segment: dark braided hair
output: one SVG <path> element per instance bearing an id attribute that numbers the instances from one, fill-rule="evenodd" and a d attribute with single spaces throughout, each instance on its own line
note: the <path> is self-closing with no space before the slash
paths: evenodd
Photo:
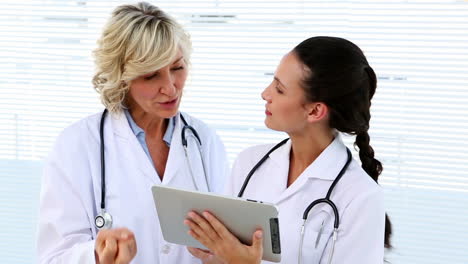
<path id="1" fill-rule="evenodd" d="M 375 73 L 369 65 L 365 56 L 359 47 L 345 39 L 333 37 L 313 37 L 304 41 L 294 48 L 293 52 L 302 63 L 309 69 L 302 83 L 308 102 L 324 102 L 330 110 L 329 119 L 330 127 L 347 134 L 356 135 L 355 146 L 359 147 L 359 156 L 364 170 L 376 183 L 383 169 L 381 162 L 374 158 L 374 150 L 370 145 L 369 128 L 371 100 L 376 90 L 377 80 Z M 385 220 L 385 240 L 383 245 L 387 248 L 391 248 L 390 237 L 392 233 L 391 223 L 386 213 Z"/>

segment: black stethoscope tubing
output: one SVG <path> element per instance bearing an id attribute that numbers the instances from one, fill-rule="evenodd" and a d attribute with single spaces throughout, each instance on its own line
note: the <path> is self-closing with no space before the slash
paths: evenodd
<path id="1" fill-rule="evenodd" d="M 106 190 L 105 185 L 106 187 L 105 178 L 105 157 L 104 150 L 105 146 L 104 139 L 104 122 L 108 111 L 106 108 L 103 112 L 100 123 L 100 149 L 101 169 L 101 201 L 100 206 L 103 211 L 105 208 L 105 196 Z"/>
<path id="2" fill-rule="evenodd" d="M 339 215 L 338 210 L 336 206 L 333 201 L 331 201 L 330 197 L 333 190 L 336 185 L 344 174 L 352 160 L 352 156 L 350 150 L 346 147 L 347 153 L 347 160 L 345 164 L 342 168 L 337 176 L 332 183 L 327 193 L 325 198 L 315 200 L 308 205 L 303 214 L 303 220 L 306 220 L 311 209 L 316 205 L 321 203 L 325 203 L 329 205 L 332 209 L 334 213 L 334 228 L 338 230 L 339 224 Z M 252 176 L 259 167 L 264 163 L 271 153 L 286 143 L 290 138 L 286 138 L 269 150 L 251 170 L 248 174 L 237 196 L 242 197 L 247 186 Z"/>
<path id="3" fill-rule="evenodd" d="M 101 228 L 106 227 L 110 227 L 112 223 L 112 216 L 105 211 L 106 206 L 105 202 L 106 192 L 105 169 L 105 156 L 104 127 L 104 123 L 108 110 L 104 109 L 100 122 L 100 126 L 99 130 L 100 134 L 100 153 L 101 175 L 101 201 L 100 203 L 101 213 L 97 215 L 95 219 L 96 227 Z M 180 114 L 181 119 L 184 125 L 181 132 L 182 144 L 186 150 L 188 144 L 185 132 L 187 129 L 190 130 L 198 142 L 200 149 L 202 142 L 197 132 L 193 127 L 188 124 L 182 114 Z M 205 179 L 206 177 L 206 171 L 205 173 Z"/>

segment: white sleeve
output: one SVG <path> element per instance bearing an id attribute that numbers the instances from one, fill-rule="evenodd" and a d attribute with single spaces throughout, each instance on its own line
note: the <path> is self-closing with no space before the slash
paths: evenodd
<path id="1" fill-rule="evenodd" d="M 228 195 L 237 196 L 240 191 L 243 184 L 247 176 L 251 171 L 252 169 L 263 156 L 266 152 L 264 151 L 269 149 L 270 145 L 261 145 L 247 148 L 241 151 L 234 162 L 230 176 L 228 177 L 224 191 L 224 193 Z"/>
<path id="2" fill-rule="evenodd" d="M 385 217 L 384 200 L 383 193 L 380 187 L 375 191 L 365 193 L 353 199 L 343 212 L 343 216 L 340 219 L 340 225 L 334 251 L 332 263 L 367 264 L 373 264 L 384 263 L 384 235 Z M 324 264 L 328 263 L 328 259 L 331 249 L 332 239 L 330 239 L 326 247 L 320 263 Z"/>
<path id="3" fill-rule="evenodd" d="M 227 195 L 236 196 L 238 194 L 240 187 L 238 187 L 238 183 L 240 175 L 239 176 L 240 170 L 240 157 L 238 156 L 234 163 L 232 167 L 232 170 L 230 174 L 227 179 L 223 193 Z"/>
<path id="4" fill-rule="evenodd" d="M 39 212 L 37 242 L 37 247 L 38 263 L 68 263 L 72 264 L 85 263 L 95 263 L 94 248 L 94 241 L 90 221 L 85 208 L 85 203 L 81 198 L 83 194 L 79 192 L 79 189 L 86 189 L 90 186 L 78 186 L 82 182 L 73 180 L 73 171 L 76 171 L 78 164 L 73 164 L 71 157 L 79 157 L 83 153 L 77 153 L 71 143 L 64 145 L 66 142 L 62 134 L 57 141 L 56 145 L 50 154 L 45 166 L 42 181 Z M 59 151 L 65 146 L 67 146 L 67 151 Z M 87 175 L 81 175 L 83 178 Z"/>
<path id="5" fill-rule="evenodd" d="M 210 189 L 211 192 L 222 193 L 224 189 L 227 176 L 229 175 L 230 169 L 225 148 L 223 143 L 217 134 L 213 132 L 208 142 L 204 155 L 205 158 L 204 165 L 206 168 L 208 174 Z"/>

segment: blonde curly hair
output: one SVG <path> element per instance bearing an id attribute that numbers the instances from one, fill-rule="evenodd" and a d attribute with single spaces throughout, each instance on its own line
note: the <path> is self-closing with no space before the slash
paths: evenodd
<path id="1" fill-rule="evenodd" d="M 153 72 L 171 63 L 180 49 L 183 54 L 184 60 L 188 65 L 191 52 L 191 42 L 188 33 L 171 17 L 157 7 L 145 2 L 141 2 L 131 5 L 121 5 L 114 10 L 111 17 L 104 28 L 101 38 L 97 41 L 98 47 L 94 52 L 96 71 L 92 81 L 94 87 L 100 95 L 102 103 L 111 112 L 121 112 L 125 107 L 125 102 L 132 80 L 142 75 Z"/>

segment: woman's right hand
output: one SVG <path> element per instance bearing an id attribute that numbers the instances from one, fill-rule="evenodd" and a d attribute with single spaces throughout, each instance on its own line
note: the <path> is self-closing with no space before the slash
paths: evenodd
<path id="1" fill-rule="evenodd" d="M 129 229 L 125 228 L 118 228 L 114 229 L 107 229 L 100 230 L 97 236 L 95 246 L 95 255 L 97 264 L 125 264 L 129 263 L 135 256 L 137 251 L 137 247 L 135 237 L 133 233 Z"/>

